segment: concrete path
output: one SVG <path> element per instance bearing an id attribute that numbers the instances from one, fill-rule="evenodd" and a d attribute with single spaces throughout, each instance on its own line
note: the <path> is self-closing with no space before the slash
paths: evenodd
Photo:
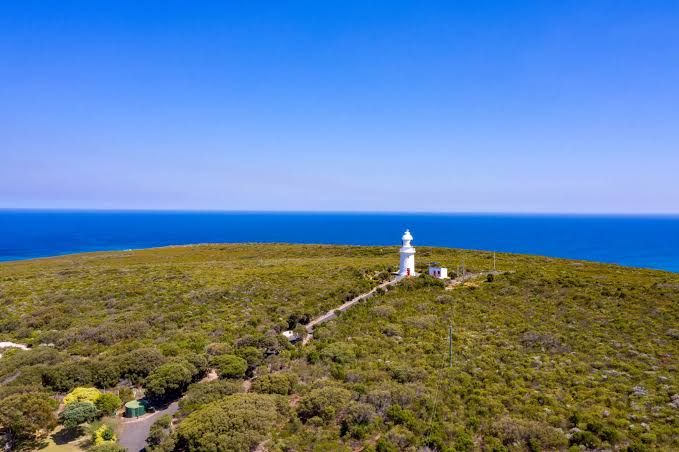
<path id="1" fill-rule="evenodd" d="M 302 339 L 302 345 L 306 345 L 313 336 L 313 330 L 315 326 L 331 320 L 337 316 L 336 312 L 338 311 L 343 312 L 349 309 L 356 304 L 374 295 L 379 290 L 398 283 L 405 276 L 398 276 L 395 278 L 385 282 L 367 292 L 356 297 L 334 309 L 310 321 L 306 326 L 307 335 Z"/>
<path id="2" fill-rule="evenodd" d="M 18 348 L 24 350 L 29 350 L 29 347 L 23 344 L 16 343 L 10 342 L 0 342 L 0 349 L 7 348 Z M 0 357 L 1 359 L 2 355 L 0 352 Z"/>
<path id="3" fill-rule="evenodd" d="M 163 409 L 158 410 L 154 413 L 148 414 L 138 418 L 124 420 L 121 425 L 118 443 L 130 452 L 138 452 L 142 450 L 146 447 L 146 440 L 149 434 L 150 428 L 156 419 L 164 414 L 172 415 L 179 410 L 178 402 L 175 401 Z"/>

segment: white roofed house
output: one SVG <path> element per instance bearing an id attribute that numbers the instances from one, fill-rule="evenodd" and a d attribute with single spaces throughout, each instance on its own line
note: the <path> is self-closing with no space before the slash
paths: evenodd
<path id="1" fill-rule="evenodd" d="M 431 262 L 433 263 L 430 263 L 428 273 L 429 275 L 438 279 L 444 279 L 448 278 L 447 272 L 447 268 L 443 267 L 441 267 L 439 263 L 435 262 Z"/>

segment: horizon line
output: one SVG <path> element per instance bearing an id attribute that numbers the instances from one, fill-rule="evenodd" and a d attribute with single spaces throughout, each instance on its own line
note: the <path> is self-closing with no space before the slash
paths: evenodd
<path id="1" fill-rule="evenodd" d="M 524 216 L 607 216 L 630 217 L 679 217 L 679 212 L 585 212 L 551 211 L 542 212 L 536 211 L 423 211 L 359 210 L 270 210 L 266 209 L 258 210 L 224 209 L 175 209 L 153 208 L 98 208 L 80 207 L 76 208 L 60 207 L 0 207 L 0 212 L 42 212 L 83 213 L 87 212 L 96 213 L 213 213 L 238 214 L 330 214 L 359 215 L 363 214 L 384 215 L 502 215 L 507 216 L 511 215 Z"/>

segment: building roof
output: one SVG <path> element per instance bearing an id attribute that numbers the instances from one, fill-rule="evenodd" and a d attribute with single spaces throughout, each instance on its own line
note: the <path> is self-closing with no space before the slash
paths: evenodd
<path id="1" fill-rule="evenodd" d="M 135 409 L 144 406 L 144 404 L 138 400 L 133 400 L 126 403 L 125 402 L 125 407 L 128 408 Z"/>

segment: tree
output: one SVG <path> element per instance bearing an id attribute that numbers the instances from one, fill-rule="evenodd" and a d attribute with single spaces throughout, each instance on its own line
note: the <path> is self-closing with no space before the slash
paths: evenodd
<path id="1" fill-rule="evenodd" d="M 95 420 L 98 416 L 98 411 L 94 404 L 87 402 L 74 402 L 67 404 L 62 412 L 59 416 L 59 421 L 67 428 L 73 428 L 85 423 L 89 423 Z"/>
<path id="2" fill-rule="evenodd" d="M 127 402 L 135 399 L 134 392 L 131 388 L 125 386 L 118 388 L 118 395 L 121 400 L 121 403 L 125 403 Z"/>
<path id="3" fill-rule="evenodd" d="M 111 388 L 116 386 L 120 380 L 120 369 L 117 362 L 111 361 L 107 361 L 102 359 L 91 363 L 92 382 L 96 387 L 103 388 Z"/>
<path id="4" fill-rule="evenodd" d="M 97 410 L 104 415 L 113 415 L 118 409 L 121 406 L 122 402 L 120 398 L 114 394 L 110 393 L 103 393 L 96 399 L 95 404 Z"/>
<path id="5" fill-rule="evenodd" d="M 244 377 L 248 368 L 248 364 L 246 360 L 240 357 L 229 354 L 212 357 L 211 364 L 216 368 L 219 375 L 223 378 L 240 378 Z"/>
<path id="6" fill-rule="evenodd" d="M 166 362 L 166 359 L 160 351 L 154 348 L 141 348 L 127 353 L 118 359 L 118 364 L 122 377 L 136 383 L 140 382 L 161 365 Z"/>
<path id="7" fill-rule="evenodd" d="M 190 363 L 171 362 L 162 365 L 152 372 L 147 378 L 145 384 L 146 393 L 151 399 L 160 400 L 164 400 L 182 393 L 191 382 L 196 370 Z"/>
<path id="8" fill-rule="evenodd" d="M 46 368 L 42 376 L 42 381 L 44 385 L 58 392 L 66 392 L 77 386 L 92 385 L 92 373 L 90 368 L 86 364 L 70 362 L 59 364 Z"/>
<path id="9" fill-rule="evenodd" d="M 63 402 L 67 405 L 71 403 L 80 402 L 88 402 L 94 404 L 97 399 L 101 396 L 101 392 L 97 389 L 92 387 L 79 387 L 74 389 L 68 394 L 64 397 Z"/>
<path id="10" fill-rule="evenodd" d="M 4 426 L 6 432 L 10 447 L 18 447 L 22 444 L 35 439 L 36 432 L 52 429 L 56 425 L 56 421 L 53 411 L 53 401 L 46 395 L 42 393 L 24 393 L 10 396 L 0 401 L 0 425 Z"/>
<path id="11" fill-rule="evenodd" d="M 151 426 L 149 431 L 149 435 L 146 441 L 150 446 L 155 446 L 160 445 L 163 441 L 168 435 L 172 420 L 171 416 L 167 414 L 164 414 L 155 421 Z"/>

